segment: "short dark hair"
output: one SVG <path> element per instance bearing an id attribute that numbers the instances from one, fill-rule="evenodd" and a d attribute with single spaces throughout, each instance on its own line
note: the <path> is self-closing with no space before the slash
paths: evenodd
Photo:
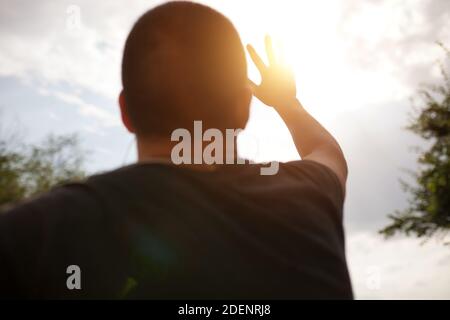
<path id="1" fill-rule="evenodd" d="M 128 115 L 138 135 L 166 135 L 178 128 L 191 128 L 194 120 L 203 120 L 204 126 L 219 128 L 235 128 L 237 110 L 233 110 L 234 104 L 229 102 L 231 98 L 235 98 L 236 90 L 242 89 L 247 79 L 247 69 L 244 49 L 236 29 L 226 17 L 209 7 L 196 3 L 181 1 L 175 1 L 158 6 L 150 10 L 140 17 L 133 27 L 126 41 L 122 65 L 122 79 L 125 99 L 128 109 Z"/>

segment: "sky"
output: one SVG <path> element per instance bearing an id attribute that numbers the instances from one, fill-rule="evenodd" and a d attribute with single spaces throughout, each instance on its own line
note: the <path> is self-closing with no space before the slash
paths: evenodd
<path id="1" fill-rule="evenodd" d="M 390 0 L 294 1 L 199 1 L 219 10 L 231 19 L 240 33 L 243 43 L 250 43 L 262 51 L 264 35 L 269 32 L 282 45 L 296 76 L 298 97 L 307 110 L 319 120 L 338 140 L 347 158 L 349 169 L 345 215 L 347 257 L 356 299 L 450 299 L 450 247 L 435 239 L 425 242 L 401 236 L 386 240 L 376 232 L 388 223 L 387 214 L 406 207 L 408 198 L 399 185 L 399 178 L 408 179 L 407 170 L 417 170 L 415 146 L 424 146 L 423 141 L 404 129 L 408 122 L 421 85 L 440 81 L 439 60 L 444 58 L 444 53 L 435 42 L 440 41 L 450 47 L 450 1 L 442 0 L 402 1 Z M 121 90 L 120 73 L 121 56 L 125 39 L 135 20 L 143 13 L 161 2 L 139 0 L 47 1 L 0 0 L 0 124 L 3 130 L 20 131 L 28 142 L 35 143 L 50 133 L 57 134 L 78 133 L 87 157 L 86 167 L 91 173 L 113 169 L 136 160 L 134 139 L 121 125 L 116 98 Z M 288 132 L 276 112 L 253 99 L 249 124 L 239 139 L 239 150 L 242 156 L 259 161 L 275 160 L 287 161 L 299 158 Z M 249 76 L 257 82 L 259 75 L 249 62 Z"/>

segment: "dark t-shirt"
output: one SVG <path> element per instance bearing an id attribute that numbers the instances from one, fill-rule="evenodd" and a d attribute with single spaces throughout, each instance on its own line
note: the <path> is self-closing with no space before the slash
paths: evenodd
<path id="1" fill-rule="evenodd" d="M 352 290 L 346 264 L 342 220 L 344 193 L 335 174 L 325 166 L 311 161 L 295 161 L 280 165 L 278 175 L 260 176 L 260 165 L 226 165 L 215 171 L 202 171 L 162 164 L 136 164 L 89 178 L 86 182 L 66 185 L 16 207 L 0 216 L 0 296 L 7 297 L 49 298 L 168 298 L 172 299 L 221 298 L 352 298 Z M 67 279 L 76 273 L 67 269 L 71 264 L 80 267 L 81 289 L 68 290 Z"/>

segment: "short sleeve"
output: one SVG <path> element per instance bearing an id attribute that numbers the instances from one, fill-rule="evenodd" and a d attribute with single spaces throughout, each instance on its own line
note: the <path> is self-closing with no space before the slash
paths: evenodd
<path id="1" fill-rule="evenodd" d="M 342 220 L 342 211 L 345 198 L 345 194 L 341 184 L 335 173 L 328 167 L 317 162 L 309 160 L 290 161 L 282 165 L 289 175 L 298 179 L 299 183 L 304 184 L 305 180 L 309 183 L 319 192 L 331 202 L 332 202 L 334 207 L 339 211 L 340 220 Z"/>

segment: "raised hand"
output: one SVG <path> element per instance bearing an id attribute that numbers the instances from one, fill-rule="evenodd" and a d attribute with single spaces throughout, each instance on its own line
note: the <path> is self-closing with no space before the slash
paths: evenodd
<path id="1" fill-rule="evenodd" d="M 254 63 L 260 72 L 262 81 L 259 86 L 250 80 L 249 79 L 254 95 L 265 104 L 277 108 L 288 104 L 292 101 L 296 99 L 296 86 L 294 76 L 292 71 L 284 62 L 280 57 L 276 57 L 273 49 L 271 37 L 267 36 L 266 35 L 265 40 L 266 53 L 268 58 L 269 65 L 266 65 L 251 45 L 247 45 L 247 49 Z"/>

